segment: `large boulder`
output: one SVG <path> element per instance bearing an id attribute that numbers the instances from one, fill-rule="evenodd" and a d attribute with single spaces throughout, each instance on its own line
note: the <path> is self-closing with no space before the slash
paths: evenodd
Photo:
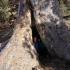
<path id="1" fill-rule="evenodd" d="M 33 45 L 32 44 L 32 32 L 30 27 L 31 23 L 31 15 L 30 11 L 26 6 L 26 8 L 25 10 L 23 6 L 22 11 L 23 9 L 27 12 L 23 12 L 22 15 L 18 14 L 20 15 L 17 20 L 18 21 L 14 29 L 13 35 L 12 36 L 10 40 L 9 38 L 9 41 L 5 47 L 0 53 L 0 70 L 31 70 L 35 69 L 36 66 L 40 64 L 38 63 L 37 58 L 37 54 L 35 49 Z"/>
<path id="2" fill-rule="evenodd" d="M 34 14 L 35 25 L 40 36 L 43 42 L 48 50 L 49 53 L 55 56 L 57 56 L 61 58 L 66 60 L 70 60 L 70 33 L 67 27 L 63 21 L 63 19 L 59 9 L 57 0 L 30 0 L 30 3 L 32 7 L 32 12 L 33 10 Z"/>

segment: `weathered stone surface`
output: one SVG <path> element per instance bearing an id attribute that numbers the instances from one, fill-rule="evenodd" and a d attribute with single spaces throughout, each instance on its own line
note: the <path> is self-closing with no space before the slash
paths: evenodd
<path id="1" fill-rule="evenodd" d="M 37 56 L 37 54 L 35 49 L 33 45 L 32 44 L 32 32 L 30 27 L 31 23 L 31 15 L 29 10 L 28 9 L 24 9 L 27 11 L 23 13 L 25 14 L 22 14 L 18 19 L 18 24 L 15 25 L 17 26 L 15 26 L 13 34 L 11 38 L 6 46 L 0 53 L 0 70 L 32 70 L 32 68 L 36 68 L 34 67 L 38 65 Z"/>
<path id="2" fill-rule="evenodd" d="M 57 0 L 30 0 L 34 8 L 33 12 L 34 10 L 34 17 L 36 21 L 35 25 L 36 25 L 38 31 L 43 42 L 47 48 L 49 52 L 53 55 L 55 55 L 55 54 L 59 56 L 61 58 L 63 58 L 67 60 L 70 60 L 70 51 L 69 53 L 70 49 L 70 33 L 67 27 L 63 21 L 63 19 L 59 10 L 58 4 Z"/>

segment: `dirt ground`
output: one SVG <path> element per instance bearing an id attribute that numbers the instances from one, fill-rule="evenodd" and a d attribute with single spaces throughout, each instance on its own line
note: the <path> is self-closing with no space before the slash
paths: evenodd
<path id="1" fill-rule="evenodd" d="M 70 70 L 70 68 L 68 64 L 66 64 L 66 62 L 62 60 L 55 58 L 53 59 L 52 57 L 51 59 L 49 58 L 45 60 L 43 66 L 44 70 Z"/>

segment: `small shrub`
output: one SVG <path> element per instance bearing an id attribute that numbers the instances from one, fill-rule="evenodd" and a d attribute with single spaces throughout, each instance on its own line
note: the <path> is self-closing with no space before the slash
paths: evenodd
<path id="1" fill-rule="evenodd" d="M 60 4 L 60 9 L 63 16 L 65 16 L 70 15 L 70 10 L 68 10 L 68 9 L 63 3 L 61 6 Z"/>

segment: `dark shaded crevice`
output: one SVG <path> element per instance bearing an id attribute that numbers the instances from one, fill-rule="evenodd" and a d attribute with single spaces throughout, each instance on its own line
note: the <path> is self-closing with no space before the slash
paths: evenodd
<path id="1" fill-rule="evenodd" d="M 35 25 L 36 21 L 35 23 L 34 12 L 34 8 L 31 2 L 29 0 L 28 5 L 30 6 L 28 6 L 31 12 L 31 25 L 32 33 L 32 37 L 36 36 L 39 40 L 40 38 L 40 37 L 36 27 L 36 23 Z"/>
<path id="2" fill-rule="evenodd" d="M 34 16 L 34 10 L 32 9 L 34 9 L 31 3 L 29 1 L 29 8 L 31 12 L 31 23 L 32 35 L 33 40 L 35 38 L 33 37 L 37 37 L 38 40 L 40 40 L 40 42 L 44 45 L 41 39 L 37 29 L 36 26 L 35 22 L 36 23 Z M 47 49 L 45 46 L 44 49 L 38 50 L 42 52 L 38 53 L 39 55 L 38 57 L 40 62 L 41 64 L 42 62 L 43 61 L 47 58 L 48 54 Z M 35 41 L 33 41 L 33 42 L 34 42 Z M 43 54 L 44 54 L 44 55 L 43 56 Z"/>
<path id="3" fill-rule="evenodd" d="M 31 23 L 32 35 L 33 39 L 34 37 L 38 37 L 36 38 L 41 41 L 43 43 L 40 37 L 39 33 L 36 26 L 36 21 L 34 16 L 34 12 L 35 12 L 32 4 L 29 2 L 29 6 L 28 6 L 31 12 Z M 41 51 L 42 52 L 37 54 L 42 55 L 40 54 L 44 51 L 46 52 L 44 52 L 45 56 L 43 55 L 44 56 L 38 56 L 39 60 L 40 63 L 44 65 L 46 63 L 48 63 L 44 61 L 48 61 L 49 59 L 49 61 L 53 59 L 57 60 L 56 59 L 58 58 L 59 59 L 58 57 L 51 55 L 51 53 L 48 53 L 47 47 L 45 47 L 44 50 Z M 52 28 L 50 27 L 49 27 L 50 29 Z M 45 44 L 43 44 L 43 45 L 44 45 Z M 61 58 L 61 60 L 62 60 L 62 59 Z"/>

